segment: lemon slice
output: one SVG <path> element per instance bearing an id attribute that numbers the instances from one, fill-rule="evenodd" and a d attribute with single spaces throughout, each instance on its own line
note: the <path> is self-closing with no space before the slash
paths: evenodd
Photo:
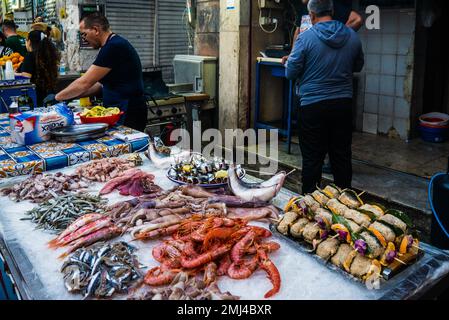
<path id="1" fill-rule="evenodd" d="M 108 108 L 108 111 L 113 115 L 117 115 L 122 111 L 117 107 L 111 107 L 113 108 Z"/>

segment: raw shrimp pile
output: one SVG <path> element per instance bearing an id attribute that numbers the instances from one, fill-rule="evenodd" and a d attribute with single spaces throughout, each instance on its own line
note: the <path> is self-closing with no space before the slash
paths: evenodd
<path id="1" fill-rule="evenodd" d="M 211 216 L 194 215 L 189 219 L 185 219 L 182 223 L 158 230 L 159 234 L 165 236 L 172 235 L 172 240 L 165 241 L 153 249 L 152 255 L 161 265 L 148 271 L 144 280 L 147 285 L 158 286 L 170 284 L 181 270 L 192 273 L 204 270 L 208 283 L 213 283 L 216 277 L 226 275 L 233 279 L 248 279 L 259 267 L 267 272 L 269 278 L 273 285 L 272 289 L 265 294 L 265 298 L 271 297 L 280 290 L 281 281 L 279 271 L 267 255 L 281 247 L 275 242 L 262 241 L 272 236 L 270 231 L 261 227 L 249 226 L 245 220 Z M 146 239 L 143 235 L 137 238 Z"/>

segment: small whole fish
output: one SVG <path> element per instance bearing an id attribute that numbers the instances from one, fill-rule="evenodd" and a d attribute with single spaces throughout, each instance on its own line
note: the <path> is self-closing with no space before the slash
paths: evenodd
<path id="1" fill-rule="evenodd" d="M 102 217 L 101 219 L 97 220 L 85 225 L 78 229 L 74 232 L 69 234 L 57 242 L 54 246 L 64 246 L 82 237 L 92 233 L 96 231 L 112 225 L 111 219 L 108 217 Z"/>
<path id="2" fill-rule="evenodd" d="M 92 214 L 87 214 L 83 216 L 82 216 L 76 220 L 65 230 L 55 239 L 49 242 L 49 245 L 52 246 L 53 244 L 57 244 L 65 237 L 74 232 L 85 225 L 100 219 L 104 217 L 104 215 L 95 213 L 90 213 Z"/>
<path id="3" fill-rule="evenodd" d="M 103 214 L 107 200 L 98 196 L 94 196 L 84 193 L 77 194 L 69 194 L 51 199 L 43 203 L 31 210 L 25 213 L 26 217 L 21 220 L 31 220 L 32 222 L 37 224 L 37 229 L 42 229 L 52 231 L 56 233 L 63 231 L 76 220 L 85 215 L 91 213 Z"/>
<path id="4" fill-rule="evenodd" d="M 84 246 L 90 245 L 101 240 L 102 241 L 111 239 L 121 234 L 121 228 L 114 226 L 108 226 L 96 231 L 73 242 L 68 251 L 61 255 L 59 258 L 64 258 L 76 250 Z"/>
<path id="5" fill-rule="evenodd" d="M 74 293 L 81 293 L 86 298 L 94 297 L 99 298 L 105 298 L 110 297 L 116 293 L 121 293 L 125 292 L 134 285 L 142 277 L 139 270 L 141 267 L 134 254 L 135 248 L 124 242 L 111 243 L 113 244 L 97 243 L 86 248 L 81 248 L 77 250 L 69 257 L 65 261 L 61 269 L 64 280 L 64 284 L 68 291 Z"/>

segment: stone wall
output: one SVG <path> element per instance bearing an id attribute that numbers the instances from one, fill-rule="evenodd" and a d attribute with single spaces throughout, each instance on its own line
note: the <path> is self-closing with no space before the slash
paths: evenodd
<path id="1" fill-rule="evenodd" d="M 249 102 L 249 68 L 248 59 L 250 43 L 249 40 L 249 31 L 250 1 L 244 0 L 236 0 L 234 1 L 220 1 L 220 26 L 219 69 L 219 126 L 220 130 L 231 128 L 234 129 L 239 128 L 244 130 L 247 126 Z M 232 2 L 235 7 L 228 7 Z"/>
<path id="2" fill-rule="evenodd" d="M 220 0 L 197 0 L 196 15 L 196 23 L 194 43 L 194 54 L 204 56 L 212 56 L 219 57 L 219 42 L 220 20 Z"/>

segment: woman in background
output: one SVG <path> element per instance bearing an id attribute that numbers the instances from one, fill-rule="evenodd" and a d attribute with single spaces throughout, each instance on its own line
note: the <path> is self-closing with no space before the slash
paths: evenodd
<path id="1" fill-rule="evenodd" d="M 60 53 L 43 31 L 35 30 L 29 33 L 28 38 L 26 42 L 26 46 L 28 53 L 18 71 L 19 75 L 31 78 L 31 82 L 36 85 L 37 105 L 39 107 L 43 106 L 43 102 L 47 95 L 55 93 L 58 76 L 58 66 L 60 59 Z"/>

